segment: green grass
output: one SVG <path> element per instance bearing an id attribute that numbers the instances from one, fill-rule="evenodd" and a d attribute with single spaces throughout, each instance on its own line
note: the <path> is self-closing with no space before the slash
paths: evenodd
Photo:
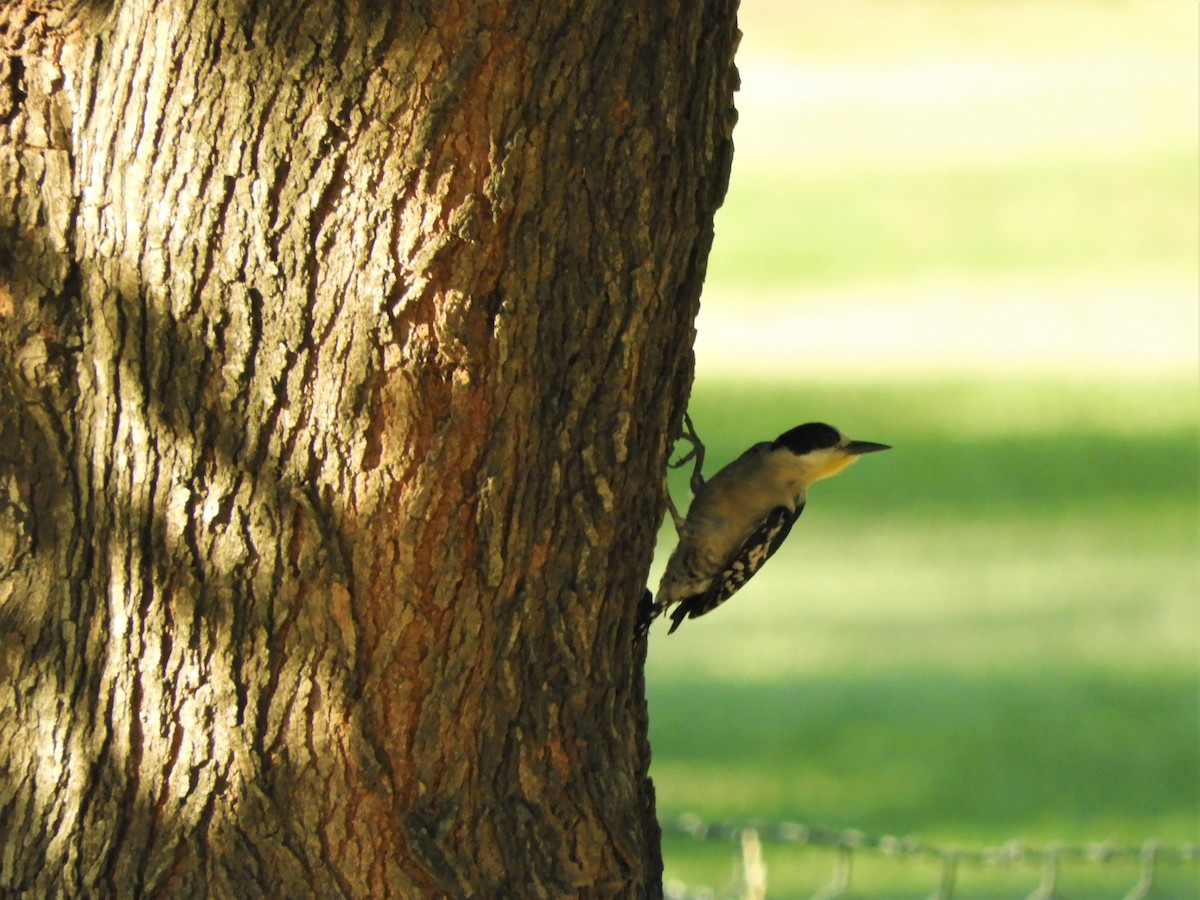
<path id="1" fill-rule="evenodd" d="M 695 423 L 708 444 L 710 473 L 751 442 L 809 418 L 827 418 L 854 435 L 895 445 L 812 490 L 808 507 L 786 545 L 731 603 L 669 636 L 656 628 L 647 665 L 654 767 L 660 813 L 667 819 L 689 811 L 714 820 L 788 820 L 979 847 L 1018 837 L 1033 842 L 1196 840 L 1200 793 L 1200 719 L 1196 654 L 1200 642 L 1199 397 L 1191 383 L 1082 384 L 1029 381 L 698 385 L 691 404 Z M 830 876 L 830 852 L 767 847 L 772 897 L 809 896 Z M 665 843 L 668 876 L 720 888 L 727 880 L 735 848 L 671 836 Z M 863 860 L 855 883 L 865 896 L 925 896 L 936 883 L 936 865 L 921 861 Z M 1119 896 L 1136 881 L 1135 866 L 1076 866 L 1067 896 Z M 1039 871 L 1029 867 L 1008 873 L 963 872 L 972 898 L 1032 892 Z M 1195 871 L 1167 870 L 1174 896 L 1185 897 Z M 667 527 L 659 549 L 667 551 L 675 539 Z"/>
<path id="2" fill-rule="evenodd" d="M 841 285 L 869 277 L 883 282 L 920 277 L 984 277 L 1018 270 L 1034 276 L 1093 270 L 1098 259 L 1109 269 L 1133 266 L 1194 267 L 1200 231 L 1195 212 L 1198 180 L 1194 145 L 1154 153 L 1106 159 L 1068 157 L 951 165 L 937 161 L 908 167 L 872 169 L 856 166 L 843 171 L 806 171 L 804 167 L 736 170 L 730 194 L 716 221 L 716 239 L 708 283 L 713 289 L 766 290 L 800 284 Z"/>
<path id="3" fill-rule="evenodd" d="M 893 444 L 886 457 L 867 458 L 851 470 L 850 477 L 820 484 L 813 490 L 816 501 L 829 494 L 831 508 L 856 513 L 863 507 L 876 514 L 942 519 L 963 516 L 1078 517 L 1085 508 L 1118 507 L 1131 516 L 1149 501 L 1194 509 L 1200 477 L 1200 392 L 1195 382 L 1084 383 L 1009 380 L 941 382 L 913 380 L 858 384 L 749 381 L 698 385 L 690 407 L 693 420 L 708 445 L 708 467 L 724 465 L 755 440 L 769 439 L 802 421 L 826 420 L 855 437 Z M 673 482 L 683 495 L 686 473 L 677 473 Z"/>
<path id="4" fill-rule="evenodd" d="M 719 377 L 747 367 L 725 363 L 719 339 L 705 346 L 689 411 L 708 447 L 708 474 L 749 446 L 805 421 L 825 420 L 855 437 L 895 445 L 812 490 L 808 507 L 785 546 L 732 602 L 668 636 L 660 624 L 652 632 L 647 677 L 658 808 L 665 819 L 691 812 L 713 820 L 783 819 L 979 848 L 1007 842 L 1196 841 L 1200 831 L 1200 349 L 1195 353 L 1195 292 L 1200 283 L 1200 171 L 1197 167 L 1197 5 L 1189 2 L 963 2 L 959 0 L 743 2 L 745 88 L 730 193 L 718 216 L 704 304 L 738 302 L 699 324 L 705 336 L 753 320 L 775 330 L 761 353 L 774 380 Z M 927 898 L 938 882 L 933 861 L 864 858 L 855 863 L 854 897 Z M 812 897 L 832 873 L 831 851 L 766 845 L 771 898 Z M 729 881 L 734 845 L 666 837 L 666 877 L 719 889 Z M 1123 897 L 1138 879 L 1135 863 L 1064 865 L 1061 893 L 1068 898 Z M 1035 864 L 994 873 L 963 867 L 957 897 L 1029 897 L 1041 876 Z M 1160 896 L 1200 898 L 1195 866 L 1161 868 Z M 852 338 L 911 333 L 922 358 L 906 366 L 899 347 Z M 664 527 L 652 586 L 675 538 Z M 859 379 L 834 381 L 822 358 Z M 686 475 L 674 474 L 674 495 L 684 506 Z M 841 339 L 826 322 L 865 333 Z"/>
<path id="5" fill-rule="evenodd" d="M 862 852 L 854 858 L 852 890 L 846 900 L 886 897 L 890 900 L 929 900 L 938 882 L 941 867 L 931 858 L 889 858 Z M 763 849 L 768 875 L 768 898 L 810 898 L 831 881 L 834 856 L 828 849 L 797 848 L 790 845 L 765 843 Z M 678 862 L 676 875 L 668 874 L 664 882 L 681 881 L 690 887 L 705 885 L 719 891 L 731 883 L 732 862 L 739 852 L 734 843 L 701 843 L 684 836 L 664 838 L 664 854 L 669 860 Z M 1032 896 L 1042 875 L 1040 863 L 1030 860 L 1005 867 L 963 863 L 959 869 L 955 896 L 967 900 L 1010 900 Z M 1138 880 L 1138 863 L 1128 859 L 1103 865 L 1082 861 L 1065 862 L 1061 867 L 1059 896 L 1079 900 L 1124 897 Z M 1153 899 L 1193 900 L 1198 896 L 1196 864 L 1159 865 Z M 740 894 L 727 892 L 716 895 L 727 897 Z"/>
<path id="6" fill-rule="evenodd" d="M 820 675 L 774 681 L 709 683 L 701 693 L 687 679 L 656 684 L 651 696 L 656 752 L 672 762 L 656 783 L 661 797 L 695 794 L 694 812 L 705 818 L 791 820 L 862 829 L 873 833 L 914 832 L 944 840 L 995 839 L 1017 835 L 1064 839 L 1114 836 L 1135 841 L 1167 827 L 1189 837 L 1198 789 L 1194 741 L 1199 725 L 1194 686 L 1167 674 L 1129 676 L 1101 670 L 1088 671 L 1045 664 L 1018 671 L 968 673 L 927 668 Z M 732 750 L 735 763 L 713 757 L 714 743 Z"/>
<path id="7" fill-rule="evenodd" d="M 998 3 L 939 0 L 899 3 L 890 0 L 837 0 L 823 3 L 812 0 L 744 0 L 738 12 L 746 44 L 764 55 L 844 63 L 848 58 L 871 64 L 895 59 L 934 58 L 957 55 L 1012 55 L 1014 51 L 1030 55 L 1076 53 L 1114 55 L 1132 52 L 1188 52 L 1194 49 L 1196 14 L 1194 3 L 1157 0 L 1087 1 L 1046 3 L 1042 0 L 1006 0 Z"/>

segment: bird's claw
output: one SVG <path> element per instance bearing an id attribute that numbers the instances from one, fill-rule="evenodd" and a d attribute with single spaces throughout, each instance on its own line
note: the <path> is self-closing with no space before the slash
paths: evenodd
<path id="1" fill-rule="evenodd" d="M 694 426 L 689 414 L 685 412 L 684 417 L 684 426 L 679 438 L 691 445 L 691 449 L 681 457 L 673 462 L 668 461 L 668 467 L 675 469 L 680 468 L 688 462 L 694 460 L 693 472 L 690 479 L 690 486 L 694 497 L 703 487 L 705 482 L 702 474 L 702 470 L 705 453 L 705 446 L 696 433 Z"/>

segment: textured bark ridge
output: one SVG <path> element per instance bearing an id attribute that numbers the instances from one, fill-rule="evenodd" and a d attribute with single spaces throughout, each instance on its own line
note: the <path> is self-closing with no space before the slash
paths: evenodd
<path id="1" fill-rule="evenodd" d="M 303 0 L 11 0 L 0 12 L 0 892 L 92 896 L 652 896 L 661 889 L 639 648 L 632 632 L 661 509 L 661 465 L 690 380 L 692 321 L 731 156 L 734 2 L 398 2 Z"/>

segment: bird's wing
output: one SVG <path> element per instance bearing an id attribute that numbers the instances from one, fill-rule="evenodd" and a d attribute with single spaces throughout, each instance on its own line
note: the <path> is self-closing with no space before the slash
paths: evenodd
<path id="1" fill-rule="evenodd" d="M 775 507 L 759 524 L 733 556 L 721 574 L 706 591 L 695 594 L 682 600 L 671 613 L 673 623 L 668 633 L 674 632 L 685 618 L 694 618 L 702 615 L 717 607 L 735 593 L 754 575 L 785 540 L 796 520 L 804 509 L 804 503 L 799 503 L 795 509 L 785 506 Z"/>

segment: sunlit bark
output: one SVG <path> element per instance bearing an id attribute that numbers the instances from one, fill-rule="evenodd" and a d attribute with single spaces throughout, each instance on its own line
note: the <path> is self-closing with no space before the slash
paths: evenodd
<path id="1" fill-rule="evenodd" d="M 156 0 L 51 3 L 20 0 L 0 9 L 0 891 L 38 895 L 299 896 L 621 896 L 661 891 L 640 656 L 632 631 L 662 505 L 660 470 L 690 382 L 692 321 L 731 153 L 734 3 L 611 3 Z"/>

